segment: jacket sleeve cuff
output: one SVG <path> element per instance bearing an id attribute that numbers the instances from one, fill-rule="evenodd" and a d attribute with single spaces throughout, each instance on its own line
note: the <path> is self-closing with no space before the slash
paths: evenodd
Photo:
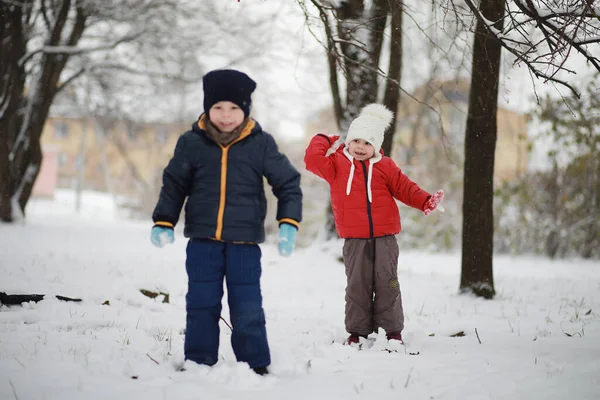
<path id="1" fill-rule="evenodd" d="M 421 207 L 421 211 L 424 211 L 425 207 L 425 206 L 429 200 L 432 196 L 431 195 L 427 196 L 427 197 L 423 203 Z"/>
<path id="2" fill-rule="evenodd" d="M 280 224 L 286 223 L 295 227 L 297 228 L 295 229 L 299 229 L 299 223 L 295 220 L 288 218 L 284 218 L 278 221 L 280 226 L 282 225 Z"/>
<path id="3" fill-rule="evenodd" d="M 171 223 L 166 221 L 155 221 L 154 225 L 155 227 L 158 226 L 173 229 L 174 227 L 175 226 Z"/>

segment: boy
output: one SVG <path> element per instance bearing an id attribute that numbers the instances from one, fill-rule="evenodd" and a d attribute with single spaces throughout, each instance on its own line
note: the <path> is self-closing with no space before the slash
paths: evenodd
<path id="1" fill-rule="evenodd" d="M 370 104 L 363 109 L 358 117 L 350 124 L 345 143 L 327 157 L 328 150 L 340 137 L 318 134 L 312 139 L 306 151 L 304 160 L 307 169 L 328 182 L 330 187 L 332 209 L 338 235 L 344 239 L 343 255 L 347 279 L 345 317 L 346 330 L 350 335 L 347 340 L 347 344 L 359 343 L 359 337 L 366 337 L 380 327 L 386 331 L 387 339 L 402 341 L 401 333 L 404 327 L 404 319 L 401 296 L 397 274 L 399 250 L 395 236 L 401 229 L 399 211 L 394 198 L 429 215 L 443 200 L 443 191 L 438 191 L 432 196 L 404 175 L 394 162 L 380 151 L 385 131 L 391 122 L 393 113 L 380 104 Z"/>
<path id="2" fill-rule="evenodd" d="M 173 156 L 163 173 L 163 185 L 153 215 L 154 224 L 151 234 L 151 241 L 157 248 L 174 241 L 173 229 L 178 220 L 183 205 L 186 200 L 184 236 L 190 238 L 186 252 L 186 270 L 189 278 L 186 299 L 187 316 L 184 350 L 186 359 L 211 366 L 218 362 L 219 322 L 222 307 L 223 279 L 227 284 L 232 332 L 231 344 L 238 361 L 245 362 L 259 375 L 267 374 L 270 358 L 260 286 L 261 266 L 261 252 L 258 244 L 265 240 L 266 202 L 263 181 L 265 176 L 278 200 L 277 219 L 279 223 L 279 253 L 287 257 L 293 249 L 298 225 L 301 220 L 302 197 L 299 173 L 279 151 L 273 137 L 262 130 L 259 124 L 249 117 L 252 93 L 257 85 L 247 74 L 234 70 L 214 70 L 203 76 L 204 112 L 190 130 L 179 138 Z"/>

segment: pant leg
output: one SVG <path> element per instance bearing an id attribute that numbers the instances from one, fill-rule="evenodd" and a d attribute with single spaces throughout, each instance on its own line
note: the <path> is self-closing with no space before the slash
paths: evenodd
<path id="1" fill-rule="evenodd" d="M 262 297 L 260 285 L 261 269 L 261 251 L 259 246 L 255 244 L 246 244 L 226 243 L 226 280 L 231 321 L 233 330 L 231 341 L 234 352 L 238 361 L 248 363 L 251 368 L 264 367 L 270 364 L 270 352 L 267 339 L 265 315 L 262 305 Z"/>
<path id="2" fill-rule="evenodd" d="M 375 285 L 374 314 L 375 328 L 381 327 L 388 333 L 402 332 L 404 325 L 404 318 L 401 295 L 397 272 L 399 251 L 397 242 L 395 236 L 388 236 L 375 239 Z"/>
<path id="3" fill-rule="evenodd" d="M 223 285 L 225 266 L 224 244 L 218 241 L 193 239 L 188 242 L 187 249 L 186 269 L 188 276 L 188 291 L 186 297 L 186 330 L 184 348 L 185 358 L 201 364 L 214 365 L 218 359 L 219 335 L 219 321 L 222 307 Z"/>
<path id="4" fill-rule="evenodd" d="M 374 244 L 372 239 L 346 239 L 343 248 L 343 253 L 347 283 L 345 299 L 346 300 L 345 311 L 345 324 L 347 332 L 363 336 L 367 336 L 374 331 L 373 314 L 373 276 L 374 254 Z"/>

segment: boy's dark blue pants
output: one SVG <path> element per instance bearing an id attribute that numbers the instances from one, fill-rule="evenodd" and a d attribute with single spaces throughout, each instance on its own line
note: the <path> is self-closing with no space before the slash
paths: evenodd
<path id="1" fill-rule="evenodd" d="M 268 345 L 260 285 L 261 267 L 261 250 L 257 244 L 239 244 L 207 240 L 193 239 L 188 242 L 187 251 L 186 268 L 189 280 L 186 301 L 187 319 L 184 349 L 185 358 L 201 364 L 214 365 L 218 359 L 219 335 L 219 321 L 222 307 L 223 279 L 226 280 L 231 323 L 233 330 L 231 341 L 234 352 L 238 361 L 248 363 L 251 369 L 270 365 L 270 353 Z"/>

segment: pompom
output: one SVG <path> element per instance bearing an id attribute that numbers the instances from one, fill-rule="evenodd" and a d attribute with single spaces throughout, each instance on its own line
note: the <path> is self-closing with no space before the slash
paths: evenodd
<path id="1" fill-rule="evenodd" d="M 360 138 L 370 143 L 374 148 L 376 156 L 379 153 L 384 139 L 385 132 L 391 124 L 393 117 L 393 113 L 383 105 L 375 103 L 371 103 L 363 108 L 357 118 L 353 120 L 349 127 L 345 142 L 347 146 L 353 140 Z"/>
<path id="2" fill-rule="evenodd" d="M 364 107 L 361 111 L 359 117 L 367 116 L 376 118 L 381 119 L 384 125 L 386 130 L 393 118 L 393 113 L 388 108 L 381 104 L 376 103 L 372 103 Z"/>

